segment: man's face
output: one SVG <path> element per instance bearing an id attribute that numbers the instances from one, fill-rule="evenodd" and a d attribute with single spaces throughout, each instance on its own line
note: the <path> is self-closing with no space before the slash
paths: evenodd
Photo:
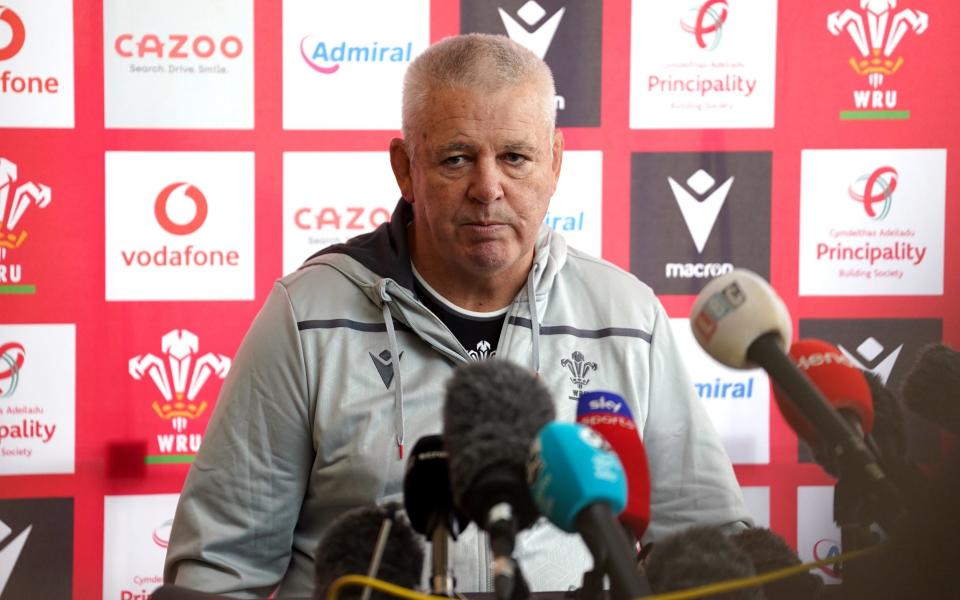
<path id="1" fill-rule="evenodd" d="M 562 137 L 557 131 L 553 136 L 544 118 L 542 102 L 531 87 L 521 86 L 490 93 L 473 92 L 462 89 L 444 89 L 435 91 L 430 95 L 418 129 L 413 132 L 415 155 L 409 157 L 401 140 L 394 140 L 391 146 L 391 160 L 404 198 L 412 204 L 414 212 L 413 251 L 418 267 L 442 277 L 460 273 L 483 277 L 502 274 L 525 274 L 531 263 L 537 234 L 557 182 L 562 156 Z"/>

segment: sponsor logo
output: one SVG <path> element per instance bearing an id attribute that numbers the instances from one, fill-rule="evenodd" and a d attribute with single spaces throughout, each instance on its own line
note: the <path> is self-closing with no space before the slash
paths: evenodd
<path id="1" fill-rule="evenodd" d="M 28 231 L 23 227 L 22 218 L 32 206 L 42 210 L 50 205 L 52 196 L 50 187 L 30 181 L 20 183 L 15 188 L 14 183 L 18 178 L 17 165 L 7 159 L 0 157 L 0 294 L 20 293 L 31 294 L 36 292 L 35 284 L 23 284 L 23 265 L 12 260 L 15 251 L 21 247 L 28 238 Z"/>
<path id="2" fill-rule="evenodd" d="M 15 342 L 8 342 L 10 343 L 0 344 L 0 398 L 4 398 L 12 396 L 15 392 L 19 381 L 20 371 L 24 363 L 26 353 L 22 344 Z"/>
<path id="3" fill-rule="evenodd" d="M 299 208 L 294 213 L 294 223 L 297 228 L 303 230 L 313 230 L 321 232 L 328 228 L 338 231 L 348 231 L 359 232 L 372 230 L 384 223 L 390 222 L 391 212 L 386 207 L 372 207 L 352 206 L 339 210 L 334 207 L 325 207 L 318 210 L 310 207 Z"/>
<path id="4" fill-rule="evenodd" d="M 161 455 L 195 453 L 199 448 L 202 438 L 200 433 L 184 434 L 190 422 L 203 415 L 208 406 L 207 402 L 199 397 L 201 390 L 211 377 L 224 379 L 231 365 L 231 359 L 225 355 L 208 352 L 201 355 L 199 351 L 199 337 L 186 329 L 174 329 L 161 337 L 161 357 L 151 353 L 133 356 L 128 362 L 128 372 L 132 378 L 139 381 L 149 378 L 160 393 L 160 398 L 152 400 L 151 406 L 158 417 L 169 422 L 176 434 L 157 434 L 157 443 Z"/>
<path id="5" fill-rule="evenodd" d="M 159 35 L 150 33 L 137 36 L 131 33 L 122 33 L 114 39 L 113 48 L 117 56 L 122 59 L 131 61 L 128 65 L 129 73 L 205 75 L 210 74 L 224 74 L 228 72 L 228 62 L 240 57 L 244 51 L 244 44 L 239 36 L 230 35 L 217 39 L 208 35 L 191 36 L 180 34 Z M 164 64 L 157 64 L 153 61 L 143 59 L 167 60 Z"/>
<path id="6" fill-rule="evenodd" d="M 705 342 L 709 342 L 716 331 L 718 322 L 727 315 L 734 311 L 745 302 L 746 298 L 737 282 L 732 282 L 721 290 L 713 294 L 705 303 L 698 314 L 694 318 L 693 325 Z"/>
<path id="7" fill-rule="evenodd" d="M 904 346 L 901 344 L 891 351 L 887 351 L 879 341 L 872 337 L 869 337 L 856 347 L 855 352 L 850 351 L 842 345 L 838 345 L 838 348 L 849 362 L 850 365 L 877 375 L 885 386 Z"/>
<path id="8" fill-rule="evenodd" d="M 636 153 L 632 160 L 631 269 L 636 275 L 662 293 L 697 294 L 709 280 L 742 266 L 766 276 L 769 271 L 770 153 Z"/>
<path id="9" fill-rule="evenodd" d="M 409 63 L 412 57 L 413 41 L 400 46 L 381 45 L 376 40 L 368 45 L 350 45 L 345 41 L 331 42 L 312 36 L 304 36 L 300 42 L 300 54 L 306 64 L 315 71 L 325 75 L 329 75 L 338 72 L 342 64 L 347 63 L 353 64 L 358 63 Z"/>
<path id="10" fill-rule="evenodd" d="M 827 365 L 836 364 L 852 368 L 856 365 L 845 355 L 832 352 L 827 353 L 816 353 L 800 357 L 794 362 L 798 368 L 805 371 L 813 367 L 818 367 Z"/>
<path id="11" fill-rule="evenodd" d="M 571 214 L 554 214 L 552 211 L 548 210 L 545 216 L 544 223 L 556 231 L 567 232 L 579 232 L 584 230 L 585 211 L 581 211 Z"/>
<path id="12" fill-rule="evenodd" d="M 712 382 L 697 382 L 694 384 L 699 398 L 703 399 L 752 398 L 754 395 L 754 377 L 749 377 L 744 381 L 725 381 L 718 377 Z"/>
<path id="13" fill-rule="evenodd" d="M 394 369 L 390 351 L 385 349 L 375 356 L 372 352 L 368 353 L 385 387 L 389 389 L 391 383 L 394 377 Z M 402 359 L 403 352 L 399 353 L 398 361 Z"/>
<path id="14" fill-rule="evenodd" d="M 904 65 L 904 58 L 895 51 L 908 32 L 919 36 L 926 31 L 929 23 L 928 14 L 907 7 L 895 12 L 897 0 L 860 0 L 860 13 L 848 8 L 830 13 L 827 18 L 827 30 L 835 36 L 848 35 L 859 54 L 849 58 L 848 64 L 857 75 L 862 76 L 869 88 L 853 90 L 854 109 L 840 111 L 840 119 L 909 119 L 909 110 L 898 110 L 897 89 L 887 87 L 888 80 Z"/>
<path id="15" fill-rule="evenodd" d="M 469 350 L 468 354 L 474 361 L 485 360 L 496 355 L 496 350 L 491 351 L 492 346 L 491 343 L 485 340 L 482 340 L 476 344 L 476 350 Z"/>
<path id="16" fill-rule="evenodd" d="M 56 94 L 59 90 L 59 81 L 57 77 L 31 74 L 27 75 L 18 75 L 9 70 L 5 69 L 0 72 L 0 93 L 27 94 Z M 0 61 L 4 61 L 14 57 L 21 51 L 27 38 L 24 23 L 18 14 L 8 7 L 0 6 L 0 27 L 9 28 L 10 38 L 6 45 L 0 48 Z"/>
<path id="17" fill-rule="evenodd" d="M 876 169 L 870 175 L 862 175 L 850 186 L 848 193 L 851 198 L 862 205 L 867 215 L 874 220 L 882 220 L 888 215 L 892 202 L 892 196 L 897 184 L 899 175 L 894 168 L 887 166 Z M 874 204 L 880 204 L 879 209 L 874 208 Z"/>
<path id="18" fill-rule="evenodd" d="M 720 42 L 722 29 L 728 14 L 727 0 L 708 0 L 699 6 L 693 6 L 688 10 L 692 17 L 692 22 L 681 20 L 680 26 L 682 30 L 694 36 L 698 47 L 711 51 L 715 49 Z"/>
<path id="19" fill-rule="evenodd" d="M 817 561 L 835 557 L 840 555 L 841 551 L 839 542 L 831 539 L 821 539 L 816 542 L 813 547 L 813 559 Z M 835 578 L 840 578 L 840 574 L 837 565 L 828 565 L 820 567 L 828 576 Z"/>
<path id="20" fill-rule="evenodd" d="M 32 530 L 32 525 L 29 525 L 19 534 L 14 539 L 10 540 L 0 552 L 0 595 L 2 595 L 7 584 Z M 0 520 L 0 543 L 7 542 L 12 530 L 6 523 Z"/>
<path id="21" fill-rule="evenodd" d="M 584 356 L 580 351 L 574 351 L 569 358 L 564 358 L 560 360 L 561 366 L 567 368 L 571 375 L 570 380 L 573 384 L 574 388 L 568 398 L 578 402 L 584 387 L 591 381 L 587 376 L 590 372 L 598 369 L 597 362 L 587 361 Z"/>
<path id="22" fill-rule="evenodd" d="M 544 18 L 547 14 L 543 7 L 533 0 L 529 0 L 517 10 L 516 15 L 523 23 L 523 25 L 502 8 L 498 7 L 498 13 L 510 38 L 528 49 L 543 60 L 553 40 L 566 9 L 561 8 L 548 18 Z"/>
<path id="23" fill-rule="evenodd" d="M 168 519 L 156 527 L 152 532 L 151 538 L 154 544 L 163 549 L 167 549 L 169 544 L 170 535 L 173 523 L 173 519 Z"/>
<path id="24" fill-rule="evenodd" d="M 157 249 L 121 249 L 120 253 L 124 265 L 129 268 L 142 267 L 186 268 L 203 267 L 209 268 L 224 267 L 238 267 L 240 259 L 239 253 L 236 249 L 214 248 L 203 248 L 190 244 L 181 246 L 174 244 L 164 244 Z M 198 188 L 188 183 L 177 182 L 165 186 L 156 197 L 154 204 L 154 216 L 158 225 L 169 234 L 180 237 L 189 235 L 199 230 L 206 221 L 208 214 L 208 204 L 206 198 Z M 171 209 L 171 203 L 175 203 L 177 208 Z M 176 210 L 177 216 L 171 215 Z"/>
<path id="25" fill-rule="evenodd" d="M 0 22 L 4 23 L 10 30 L 10 37 L 6 45 L 0 48 L 0 61 L 6 60 L 15 56 L 22 48 L 25 40 L 26 34 L 23 23 L 18 14 L 8 7 L 0 6 Z"/>

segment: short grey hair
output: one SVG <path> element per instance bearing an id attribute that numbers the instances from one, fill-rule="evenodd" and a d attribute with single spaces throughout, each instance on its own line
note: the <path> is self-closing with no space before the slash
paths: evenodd
<path id="1" fill-rule="evenodd" d="M 541 98 L 545 125 L 552 131 L 556 121 L 555 85 L 552 73 L 546 63 L 528 49 L 503 35 L 471 33 L 444 39 L 428 48 L 411 63 L 405 74 L 402 99 L 402 132 L 409 152 L 413 151 L 414 133 L 419 127 L 430 93 L 439 88 L 456 88 L 473 89 L 480 93 L 488 93 L 532 83 Z"/>

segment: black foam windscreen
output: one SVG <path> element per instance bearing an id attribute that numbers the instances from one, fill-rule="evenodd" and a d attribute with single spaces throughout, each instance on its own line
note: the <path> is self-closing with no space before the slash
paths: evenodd
<path id="1" fill-rule="evenodd" d="M 750 557 L 757 574 L 763 574 L 801 564 L 800 558 L 784 539 L 769 529 L 763 527 L 743 530 L 729 539 Z M 824 584 L 820 577 L 810 572 L 804 572 L 789 577 L 764 584 L 763 589 L 766 600 L 807 600 L 818 598 Z"/>
<path id="2" fill-rule="evenodd" d="M 644 562 L 649 583 L 655 594 L 686 589 L 726 580 L 754 576 L 755 570 L 751 558 L 723 533 L 717 527 L 691 527 L 691 528 L 653 543 L 653 547 Z M 753 587 L 729 592 L 721 597 L 727 599 L 760 600 L 764 598 L 761 587 Z"/>
<path id="3" fill-rule="evenodd" d="M 880 377 L 873 373 L 864 371 L 864 375 L 869 388 L 873 404 L 875 417 L 874 426 L 871 435 L 879 447 L 885 461 L 904 458 L 907 454 L 907 445 L 908 441 L 904 410 L 900 399 L 887 387 L 883 383 Z"/>
<path id="4" fill-rule="evenodd" d="M 385 519 L 392 519 L 392 525 L 376 578 L 409 588 L 417 588 L 421 582 L 424 554 L 416 534 L 401 511 L 399 503 L 389 503 L 382 506 L 359 507 L 345 512 L 332 522 L 323 535 L 319 542 L 315 559 L 315 599 L 325 599 L 328 586 L 339 577 L 349 574 L 366 575 L 368 571 L 380 531 Z M 340 598 L 358 598 L 362 592 L 361 587 L 349 587 L 342 592 Z M 391 597 L 374 591 L 371 597 L 386 600 Z"/>
<path id="5" fill-rule="evenodd" d="M 905 378 L 902 389 L 903 397 L 908 408 L 956 435 L 960 435 L 960 353 L 943 344 L 932 344 L 923 348 L 919 354 L 916 362 Z"/>
<path id="6" fill-rule="evenodd" d="M 436 519 L 450 519 L 447 523 L 448 531 L 455 537 L 468 525 L 469 519 L 455 508 L 450 483 L 448 454 L 441 435 L 422 436 L 414 446 L 409 457 L 403 487 L 405 509 L 413 529 L 429 538 L 437 524 Z"/>
<path id="7" fill-rule="evenodd" d="M 555 409 L 549 392 L 533 372 L 508 361 L 494 358 L 489 360 L 467 363 L 457 368 L 447 384 L 443 415 L 443 438 L 449 456 L 451 487 L 455 503 L 473 520 L 483 528 L 487 509 L 495 503 L 506 499 L 511 500 L 520 528 L 527 527 L 538 517 L 526 484 L 526 466 L 531 443 L 539 430 L 555 418 Z M 484 489 L 476 489 L 482 480 Z"/>

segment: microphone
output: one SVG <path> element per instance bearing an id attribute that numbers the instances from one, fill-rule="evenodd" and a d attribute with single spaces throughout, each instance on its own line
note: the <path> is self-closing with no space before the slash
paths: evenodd
<path id="1" fill-rule="evenodd" d="M 620 522 L 631 531 L 636 540 L 640 540 L 645 532 L 650 521 L 650 501 L 651 487 L 647 456 L 636 423 L 628 405 L 622 397 L 611 392 L 598 391 L 582 392 L 577 407 L 576 422 L 590 427 L 606 440 L 620 460 L 625 472 L 627 484 L 627 504 L 619 518 Z"/>
<path id="2" fill-rule="evenodd" d="M 539 516 L 526 484 L 526 463 L 531 442 L 540 428 L 555 418 L 555 409 L 549 392 L 533 372 L 505 360 L 492 358 L 460 365 L 447 383 L 443 413 L 443 440 L 448 454 L 451 488 L 456 506 L 471 520 L 488 533 L 493 555 L 494 588 L 498 599 L 506 600 L 525 593 L 526 584 L 522 576 L 515 576 L 518 566 L 512 556 L 517 531 L 531 526 Z"/>
<path id="3" fill-rule="evenodd" d="M 653 543 L 650 553 L 643 562 L 651 588 L 658 594 L 698 587 L 717 582 L 754 576 L 756 572 L 750 556 L 716 527 L 697 526 Z M 739 600 L 761 600 L 765 598 L 761 588 L 757 586 L 743 589 L 710 598 L 735 598 Z"/>
<path id="4" fill-rule="evenodd" d="M 915 363 L 905 378 L 902 391 L 906 405 L 914 412 L 933 422 L 954 435 L 960 436 L 960 382 L 960 353 L 943 344 L 931 344 L 922 349 Z"/>
<path id="5" fill-rule="evenodd" d="M 790 348 L 789 355 L 800 371 L 807 375 L 816 388 L 822 393 L 829 404 L 837 410 L 861 438 L 873 430 L 874 411 L 870 390 L 863 373 L 852 364 L 850 360 L 833 345 L 823 340 L 809 339 L 795 342 Z M 823 448 L 824 443 L 813 424 L 800 412 L 775 382 L 774 387 L 774 397 L 784 418 L 797 434 L 811 445 L 820 463 L 832 474 L 836 474 L 837 465 L 833 463 L 828 450 Z"/>
<path id="6" fill-rule="evenodd" d="M 792 333 L 789 315 L 783 302 L 762 277 L 743 269 L 737 269 L 711 280 L 699 294 L 692 309 L 691 324 L 695 338 L 707 353 L 720 362 L 734 368 L 751 368 L 758 365 L 765 370 L 803 416 L 811 422 L 832 458 L 850 472 L 860 474 L 882 500 L 881 524 L 888 532 L 898 527 L 902 516 L 902 504 L 897 491 L 887 477 L 863 439 L 836 410 L 831 407 L 823 395 L 793 363 L 783 350 L 789 346 Z"/>
<path id="7" fill-rule="evenodd" d="M 399 503 L 389 503 L 382 506 L 371 506 L 355 508 L 342 514 L 330 524 L 318 544 L 315 561 L 315 600 L 326 599 L 327 589 L 334 580 L 348 574 L 364 574 L 407 588 L 419 587 L 423 566 L 424 554 L 409 523 L 401 516 Z M 368 593 L 371 588 L 351 588 L 344 589 L 340 597 L 357 598 Z M 390 596 L 374 591 L 370 597 L 380 600 L 388 600 Z"/>
<path id="8" fill-rule="evenodd" d="M 433 595 L 454 596 L 455 581 L 448 567 L 448 543 L 451 536 L 455 541 L 459 534 L 469 524 L 469 520 L 455 508 L 450 487 L 448 456 L 441 435 L 429 435 L 420 438 L 414 446 L 407 463 L 403 487 L 404 505 L 413 529 L 430 540 L 432 548 L 431 556 L 432 560 L 431 590 Z"/>
<path id="9" fill-rule="evenodd" d="M 634 552 L 623 529 L 614 520 L 626 504 L 627 485 L 625 474 L 618 458 L 600 434 L 581 424 L 552 422 L 542 428 L 531 446 L 528 468 L 528 480 L 531 492 L 539 510 L 555 525 L 566 532 L 579 532 L 594 557 L 594 571 L 606 571 L 610 578 L 612 594 L 617 599 L 630 599 L 648 595 L 649 590 L 637 571 Z"/>

